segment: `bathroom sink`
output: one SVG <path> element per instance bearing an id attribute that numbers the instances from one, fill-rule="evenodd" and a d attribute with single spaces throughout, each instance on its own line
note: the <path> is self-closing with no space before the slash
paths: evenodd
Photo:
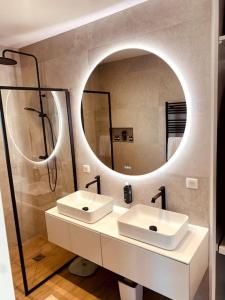
<path id="1" fill-rule="evenodd" d="M 140 204 L 135 205 L 128 211 L 118 218 L 118 224 L 119 234 L 124 236 L 138 240 L 145 243 L 151 244 L 155 246 L 169 250 L 174 250 L 177 246 L 185 236 L 188 230 L 188 216 L 178 213 L 160 209 Z"/>
<path id="2" fill-rule="evenodd" d="M 113 198 L 107 196 L 101 195 L 94 193 L 80 190 L 58 200 L 57 199 L 57 204 L 58 212 L 65 215 L 79 220 L 88 223 L 94 223 L 108 214 L 112 211 L 113 207 Z"/>

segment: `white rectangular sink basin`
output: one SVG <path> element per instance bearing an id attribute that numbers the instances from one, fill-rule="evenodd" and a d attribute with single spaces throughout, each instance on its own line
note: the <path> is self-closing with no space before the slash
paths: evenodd
<path id="1" fill-rule="evenodd" d="M 185 215 L 178 213 L 160 209 L 140 204 L 135 205 L 127 212 L 118 218 L 118 224 L 119 234 L 138 240 L 145 243 L 151 244 L 155 246 L 169 250 L 174 250 L 185 236 L 188 230 L 188 221 L 189 217 Z"/>
<path id="2" fill-rule="evenodd" d="M 79 220 L 88 223 L 94 223 L 108 214 L 113 210 L 113 198 L 107 196 L 101 195 L 94 193 L 80 190 L 58 200 L 57 199 L 57 204 L 58 212 L 65 215 Z"/>

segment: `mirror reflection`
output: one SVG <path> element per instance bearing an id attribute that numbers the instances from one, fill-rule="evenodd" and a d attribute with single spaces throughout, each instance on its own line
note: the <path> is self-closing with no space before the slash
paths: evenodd
<path id="1" fill-rule="evenodd" d="M 184 133 L 186 122 L 186 103 L 183 89 L 175 73 L 166 62 L 154 54 L 138 49 L 129 49 L 114 53 L 102 61 L 95 69 L 90 76 L 87 82 L 83 93 L 81 114 L 83 127 L 86 138 L 92 150 L 98 158 L 108 167 L 120 173 L 131 175 L 140 175 L 152 172 L 160 167 L 173 156 L 179 146 Z"/>
<path id="2" fill-rule="evenodd" d="M 7 129 L 12 142 L 21 156 L 32 162 L 40 162 L 47 158 L 45 156 L 46 152 L 50 156 L 55 147 L 58 139 L 59 127 L 59 121 L 57 108 L 55 102 L 55 97 L 53 93 L 49 91 L 41 92 L 42 106 L 42 112 L 41 109 L 40 100 L 38 91 L 10 90 L 6 92 L 5 98 L 6 100 L 5 105 Z"/>

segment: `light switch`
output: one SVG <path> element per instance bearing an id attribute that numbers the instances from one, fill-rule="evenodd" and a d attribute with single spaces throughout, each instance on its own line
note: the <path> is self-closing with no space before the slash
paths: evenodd
<path id="1" fill-rule="evenodd" d="M 198 189 L 198 179 L 196 178 L 186 178 L 186 188 L 193 189 Z"/>
<path id="2" fill-rule="evenodd" d="M 90 165 L 82 165 L 82 169 L 84 173 L 90 173 Z"/>

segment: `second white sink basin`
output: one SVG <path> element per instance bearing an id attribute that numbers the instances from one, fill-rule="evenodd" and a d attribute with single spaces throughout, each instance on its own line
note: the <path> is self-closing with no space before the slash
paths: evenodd
<path id="1" fill-rule="evenodd" d="M 112 211 L 113 207 L 113 198 L 107 196 L 101 195 L 94 193 L 80 190 L 58 200 L 57 201 L 57 206 L 59 213 L 63 214 L 70 217 L 74 218 L 87 223 L 94 223 Z"/>
<path id="2" fill-rule="evenodd" d="M 140 204 L 134 206 L 127 212 L 118 218 L 118 224 L 119 234 L 162 248 L 169 250 L 174 250 L 184 237 L 188 230 L 188 216 L 182 214 L 160 209 Z"/>

